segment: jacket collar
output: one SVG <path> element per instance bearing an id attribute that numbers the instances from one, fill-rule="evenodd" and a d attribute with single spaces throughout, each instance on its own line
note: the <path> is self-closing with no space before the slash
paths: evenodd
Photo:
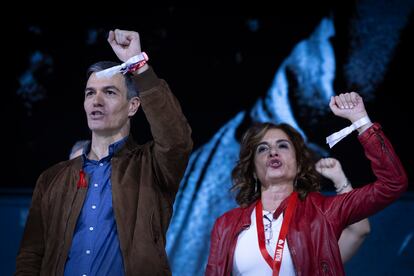
<path id="1" fill-rule="evenodd" d="M 132 134 L 129 134 L 125 143 L 114 155 L 114 156 L 123 155 L 133 151 L 136 148 L 137 144 L 134 140 Z"/>
<path id="2" fill-rule="evenodd" d="M 240 225 L 241 227 L 245 226 L 245 227 L 250 225 L 251 223 L 251 215 L 256 205 L 258 200 L 256 200 L 249 205 L 247 207 L 241 208 L 242 212 L 242 215 L 240 221 Z M 286 209 L 289 197 L 286 197 L 281 203 L 273 215 L 274 219 L 277 219 L 284 210 Z"/>

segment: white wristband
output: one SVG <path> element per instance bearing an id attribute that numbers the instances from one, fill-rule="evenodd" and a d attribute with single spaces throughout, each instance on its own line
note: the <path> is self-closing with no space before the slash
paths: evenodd
<path id="1" fill-rule="evenodd" d="M 137 55 L 132 57 L 125 62 L 120 65 L 111 67 L 104 70 L 100 71 L 95 74 L 97 78 L 110 77 L 111 77 L 117 73 L 122 73 L 124 74 L 129 71 L 127 69 L 131 66 L 140 62 L 148 60 L 148 56 L 145 52 L 141 52 L 141 53 Z"/>
<path id="2" fill-rule="evenodd" d="M 356 121 L 351 125 L 347 127 L 346 127 L 339 131 L 332 134 L 326 138 L 326 143 L 330 145 L 328 146 L 331 148 L 337 143 L 348 135 L 352 132 L 358 128 L 363 126 L 371 122 L 368 116 L 366 116 Z"/>

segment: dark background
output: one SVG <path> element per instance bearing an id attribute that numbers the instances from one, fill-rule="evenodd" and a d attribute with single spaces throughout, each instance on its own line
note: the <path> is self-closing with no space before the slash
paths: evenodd
<path id="1" fill-rule="evenodd" d="M 57 12 L 50 12 L 38 7 L 34 10 L 26 6 L 23 12 L 10 11 L 15 19 L 3 23 L 3 41 L 4 51 L 2 80 L 6 85 L 2 104 L 4 159 L 2 188 L 32 188 L 39 174 L 48 167 L 67 158 L 71 147 L 75 141 L 90 138 L 83 109 L 83 91 L 86 80 L 85 71 L 90 64 L 100 60 L 117 60 L 105 38 L 110 30 L 115 28 L 139 31 L 141 38 L 142 48 L 149 56 L 150 62 L 159 76 L 167 81 L 180 102 L 193 130 L 195 149 L 207 142 L 219 128 L 240 111 L 249 109 L 259 97 L 265 96 L 277 69 L 298 42 L 311 34 L 324 16 L 334 15 L 336 34 L 332 41 L 336 55 L 337 69 L 334 89 L 338 93 L 359 89 L 345 81 L 343 66 L 349 54 L 350 19 L 355 17 L 355 1 L 346 1 L 347 3 L 332 4 L 291 2 L 280 7 L 279 3 L 235 5 L 226 7 L 210 4 L 201 4 L 197 7 L 158 3 L 121 2 L 87 11 L 83 8 L 57 7 Z M 411 133 L 413 113 L 412 99 L 413 29 L 413 15 L 401 33 L 400 42 L 382 80 L 375 89 L 375 98 L 366 104 L 371 118 L 380 122 L 394 145 L 411 179 L 414 165 Z M 341 160 L 345 170 L 355 186 L 373 178 L 356 138 L 348 138 L 333 149 L 331 154 Z M 347 124 L 330 115 L 316 124 L 308 124 L 305 115 L 301 116 L 301 126 L 312 141 L 324 146 L 325 137 Z M 41 99 L 29 101 L 17 92 L 22 88 L 19 79 L 30 66 L 30 58 L 37 50 L 43 54 L 43 64 L 33 71 L 38 87 L 33 90 L 43 92 Z M 141 111 L 133 123 L 133 134 L 141 143 L 150 138 L 144 117 Z"/>

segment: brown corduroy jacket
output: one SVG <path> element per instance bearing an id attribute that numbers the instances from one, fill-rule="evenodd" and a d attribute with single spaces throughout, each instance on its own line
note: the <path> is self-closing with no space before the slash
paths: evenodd
<path id="1" fill-rule="evenodd" d="M 111 178 L 112 188 L 112 198 L 114 213 L 126 275 L 171 275 L 165 249 L 167 229 L 172 215 L 174 200 L 182 177 L 185 171 L 192 147 L 191 130 L 177 100 L 165 82 L 157 77 L 151 68 L 145 72 L 133 78 L 140 94 L 141 104 L 150 126 L 153 140 L 143 145 L 136 144 L 130 134 L 125 145 L 111 158 L 112 172 Z M 32 202 L 19 252 L 16 261 L 16 275 L 63 275 L 66 260 L 70 249 L 75 227 L 87 193 L 87 188 L 78 187 L 82 165 L 82 157 L 72 160 L 61 162 L 44 171 L 39 178 L 33 193 Z"/>

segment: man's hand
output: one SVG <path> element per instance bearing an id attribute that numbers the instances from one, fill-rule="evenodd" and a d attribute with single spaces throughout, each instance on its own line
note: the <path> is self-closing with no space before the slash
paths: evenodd
<path id="1" fill-rule="evenodd" d="M 108 41 L 117 57 L 123 62 L 127 61 L 128 59 L 141 53 L 141 47 L 139 34 L 135 31 L 131 31 L 115 29 L 115 31 L 109 31 Z"/>

